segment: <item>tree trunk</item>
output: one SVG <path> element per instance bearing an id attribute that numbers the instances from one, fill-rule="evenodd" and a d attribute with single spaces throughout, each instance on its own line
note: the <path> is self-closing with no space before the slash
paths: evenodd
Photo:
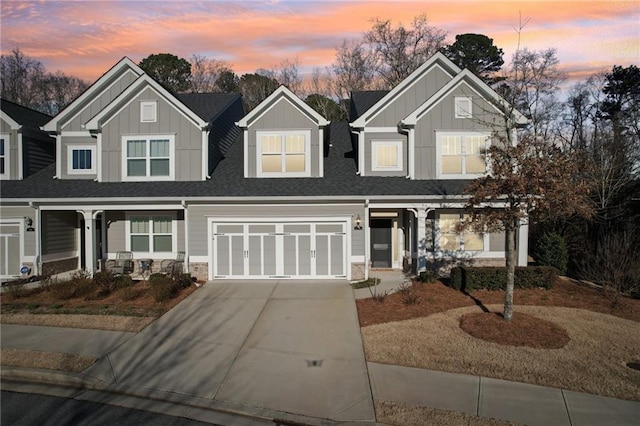
<path id="1" fill-rule="evenodd" d="M 514 222 L 507 225 L 505 230 L 506 244 L 506 262 L 507 280 L 505 294 L 505 300 L 503 316 L 506 321 L 511 321 L 513 312 L 513 299 L 515 275 L 515 268 L 517 261 L 516 237 L 519 226 L 519 223 L 516 219 Z"/>

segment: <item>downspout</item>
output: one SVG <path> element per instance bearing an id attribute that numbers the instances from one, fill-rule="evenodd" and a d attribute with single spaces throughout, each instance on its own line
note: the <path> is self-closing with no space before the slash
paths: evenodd
<path id="1" fill-rule="evenodd" d="M 184 243 L 185 259 L 183 263 L 183 272 L 188 273 L 190 269 L 189 266 L 189 229 L 188 210 L 186 200 L 181 200 L 181 206 L 183 207 L 184 215 Z"/>
<path id="2" fill-rule="evenodd" d="M 42 237 L 41 222 L 40 211 L 39 206 L 34 205 L 32 201 L 29 202 L 29 207 L 35 210 L 36 233 L 35 240 L 35 256 L 34 261 L 35 271 L 34 275 L 40 275 L 42 267 L 41 262 L 42 257 L 41 254 L 41 235 Z"/>
<path id="3" fill-rule="evenodd" d="M 363 149 L 363 142 L 360 141 L 363 137 L 363 132 L 352 129 L 351 128 L 351 133 L 357 135 L 358 143 L 357 145 L 358 149 L 357 170 L 356 175 L 361 176 L 363 176 L 362 172 L 362 168 L 364 163 L 363 156 L 364 156 Z"/>
<path id="4" fill-rule="evenodd" d="M 94 273 L 96 269 L 103 271 L 102 265 L 103 251 L 103 247 L 104 241 L 102 241 L 102 234 L 101 236 L 101 244 L 99 248 L 99 253 L 94 252 L 94 259 L 98 258 L 97 261 L 97 265 L 94 264 Z M 99 214 L 103 214 L 104 219 L 104 210 L 98 210 L 93 212 L 92 217 L 93 233 L 93 239 L 92 244 L 94 245 L 94 249 L 96 249 L 96 245 L 95 243 L 97 235 L 96 230 L 96 219 Z M 102 223 L 101 226 L 101 235 L 103 231 Z M 92 258 L 92 264 L 94 261 Z"/>
<path id="5" fill-rule="evenodd" d="M 398 129 L 400 133 L 407 135 L 407 151 L 406 155 L 407 163 L 407 179 L 415 179 L 415 157 L 414 153 L 415 147 L 415 128 L 406 126 L 401 120 L 398 125 Z"/>
<path id="6" fill-rule="evenodd" d="M 365 242 L 365 280 L 369 280 L 370 258 L 370 229 L 369 225 L 370 223 L 369 218 L 370 214 L 369 203 L 369 199 L 365 199 L 365 204 L 364 230 L 365 234 L 364 238 Z"/>

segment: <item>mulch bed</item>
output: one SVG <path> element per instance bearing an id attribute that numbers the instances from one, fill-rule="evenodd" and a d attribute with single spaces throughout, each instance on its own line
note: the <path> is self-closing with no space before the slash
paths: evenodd
<path id="1" fill-rule="evenodd" d="M 414 282 L 412 289 L 413 293 L 417 298 L 417 304 L 405 304 L 406 296 L 399 293 L 394 293 L 387 296 L 382 303 L 376 301 L 370 298 L 356 301 L 360 325 L 362 327 L 371 325 L 404 320 L 432 315 L 432 314 L 466 306 L 479 305 L 504 304 L 504 292 L 483 290 L 467 294 L 445 286 L 441 281 L 433 284 L 423 284 Z M 600 290 L 579 285 L 569 279 L 560 277 L 555 283 L 551 290 L 540 289 L 514 290 L 514 304 L 529 306 L 554 306 L 584 309 L 612 315 L 631 320 L 640 322 L 640 301 L 624 297 L 620 297 L 616 304 Z"/>
<path id="2" fill-rule="evenodd" d="M 525 346 L 540 349 L 558 349 L 564 347 L 570 340 L 565 329 L 554 323 L 522 313 L 514 312 L 511 321 L 506 322 L 501 313 L 476 313 L 463 315 L 460 320 L 460 328 L 472 336 L 487 341 L 510 346 Z"/>

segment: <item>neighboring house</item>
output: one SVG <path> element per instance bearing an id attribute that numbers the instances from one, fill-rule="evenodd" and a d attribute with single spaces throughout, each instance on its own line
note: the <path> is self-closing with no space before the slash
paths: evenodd
<path id="1" fill-rule="evenodd" d="M 504 235 L 456 232 L 466 198 L 461 192 L 468 181 L 486 171 L 480 151 L 490 140 L 493 122 L 503 121 L 507 104 L 485 84 L 438 53 L 391 92 L 353 93 L 351 123 L 330 123 L 282 86 L 243 118 L 239 94 L 171 95 L 126 57 L 43 128 L 56 136 L 59 162 L 21 182 L 2 182 L 2 204 L 31 207 L 37 214 L 36 229 L 41 237 L 39 251 L 44 269 L 59 270 L 81 267 L 92 271 L 119 251 L 132 251 L 136 259 L 165 259 L 186 252 L 185 268 L 200 279 L 257 278 L 338 278 L 352 280 L 368 277 L 370 268 L 400 268 L 417 271 L 426 267 L 426 262 L 443 258 L 467 259 L 482 264 L 504 263 Z M 519 264 L 526 264 L 527 227 L 523 225 L 519 240 Z M 513 119 L 522 125 L 527 121 L 515 111 Z"/>
<path id="2" fill-rule="evenodd" d="M 24 107 L 4 99 L 0 99 L 0 180 L 19 180 L 26 179 L 46 166 L 55 162 L 55 140 L 39 128 L 51 119 L 49 115 Z M 0 279 L 19 275 L 21 267 L 26 266 L 31 270 L 36 252 L 36 233 L 33 227 L 35 216 L 35 210 L 28 205 L 15 209 L 5 208 L 4 201 L 0 207 Z"/>

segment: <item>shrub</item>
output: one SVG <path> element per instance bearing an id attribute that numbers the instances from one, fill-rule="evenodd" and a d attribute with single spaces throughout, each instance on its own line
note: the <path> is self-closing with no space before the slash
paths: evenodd
<path id="1" fill-rule="evenodd" d="M 506 267 L 456 267 L 451 269 L 450 283 L 449 285 L 455 289 L 469 292 L 480 289 L 495 290 L 504 290 L 506 283 Z M 514 287 L 520 289 L 542 287 L 546 289 L 552 288 L 553 284 L 560 272 L 555 268 L 548 266 L 530 266 L 526 267 L 516 267 L 515 274 Z"/>
<path id="2" fill-rule="evenodd" d="M 50 292 L 57 298 L 63 300 L 67 300 L 72 298 L 85 296 L 95 291 L 96 285 L 93 281 L 88 273 L 84 271 L 78 271 L 73 273 L 68 281 L 59 282 L 50 286 Z"/>
<path id="3" fill-rule="evenodd" d="M 95 285 L 99 287 L 102 293 L 109 294 L 117 288 L 118 284 L 118 280 L 120 277 L 116 276 L 113 272 L 107 270 L 101 271 L 94 274 L 93 281 Z"/>
<path id="4" fill-rule="evenodd" d="M 420 282 L 427 283 L 432 284 L 430 283 L 435 283 L 438 279 L 438 274 L 436 270 L 431 269 L 427 269 L 427 270 L 420 272 L 419 277 Z"/>
<path id="5" fill-rule="evenodd" d="M 162 274 L 152 274 L 150 277 L 150 281 L 151 285 L 149 289 L 156 302 L 161 302 L 167 300 L 176 296 L 179 290 L 179 286 L 177 282 L 166 276 Z"/>
<path id="6" fill-rule="evenodd" d="M 133 286 L 134 282 L 130 275 L 120 275 L 115 277 L 116 285 L 115 283 L 115 288 L 118 289 L 125 288 Z"/>
<path id="7" fill-rule="evenodd" d="M 62 300 L 67 300 L 73 298 L 75 295 L 77 286 L 75 282 L 71 281 L 63 281 L 57 283 L 50 286 L 50 291 L 55 298 Z"/>
<path id="8" fill-rule="evenodd" d="M 539 265 L 550 266 L 557 268 L 562 275 L 566 274 L 569 258 L 567 246 L 563 237 L 556 233 L 551 232 L 549 233 L 545 233 L 537 242 L 534 248 L 533 255 Z"/>
<path id="9" fill-rule="evenodd" d="M 144 289 L 142 289 L 136 288 L 132 286 L 128 286 L 121 289 L 119 294 L 122 301 L 130 301 L 137 298 L 141 296 L 144 291 Z"/>
<path id="10" fill-rule="evenodd" d="M 20 279 L 7 283 L 6 287 L 12 299 L 17 299 L 26 295 L 25 287 L 28 281 Z"/>

